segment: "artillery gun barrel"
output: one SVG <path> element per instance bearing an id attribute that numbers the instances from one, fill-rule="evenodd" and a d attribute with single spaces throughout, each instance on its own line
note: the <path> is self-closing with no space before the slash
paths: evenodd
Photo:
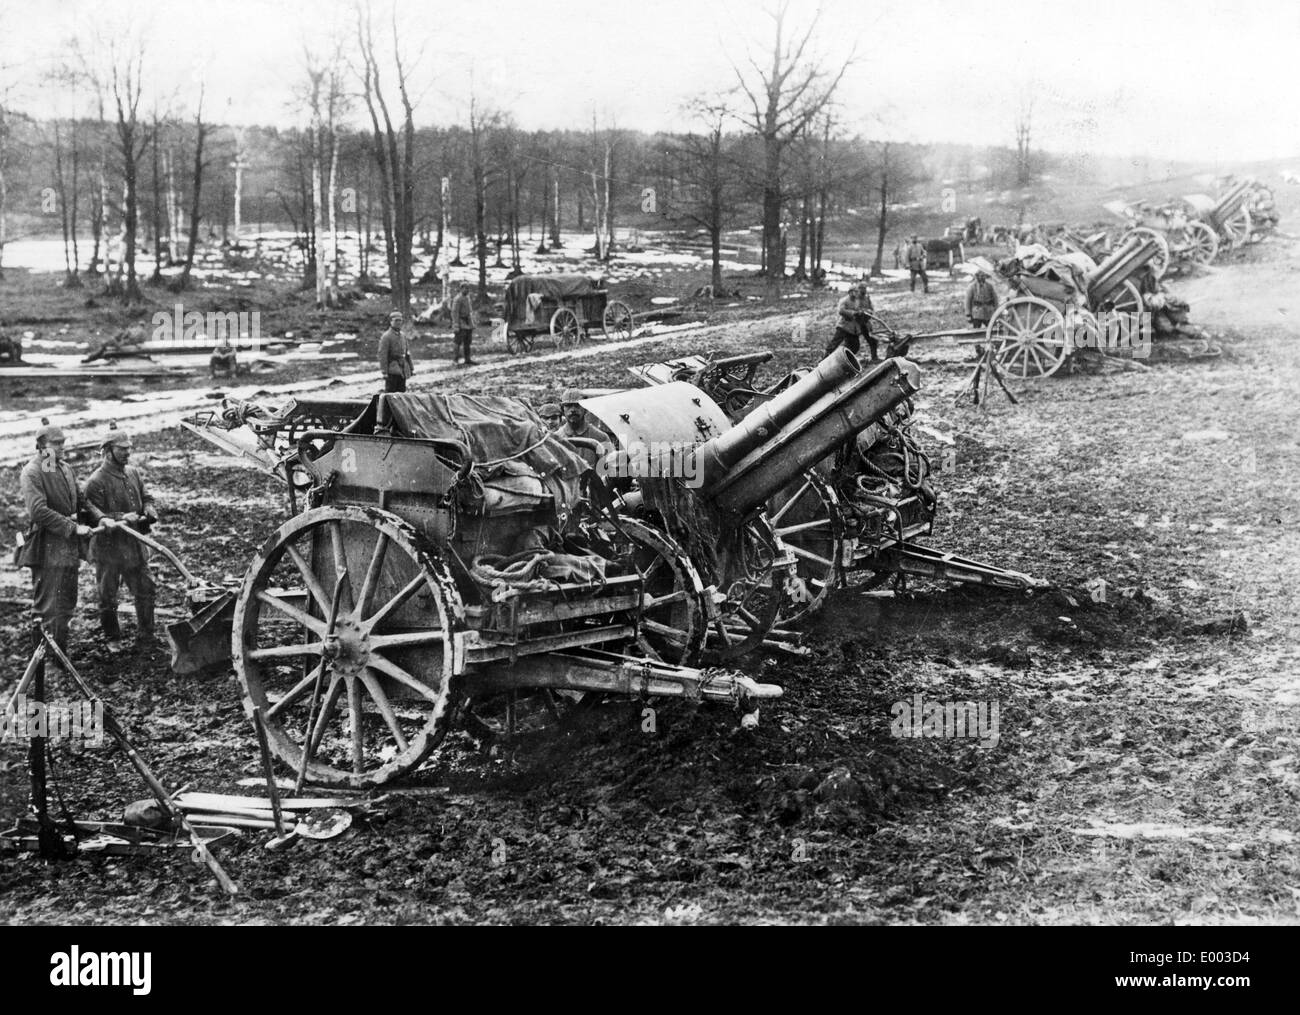
<path id="1" fill-rule="evenodd" d="M 856 361 L 847 350 L 840 350 L 831 369 L 802 379 L 796 387 L 816 376 L 794 401 L 803 407 L 792 415 L 787 405 L 765 414 L 755 411 L 726 433 L 703 444 L 695 450 L 696 475 L 701 477 L 700 494 L 723 509 L 743 515 L 756 509 L 805 470 L 885 416 L 891 410 L 920 389 L 920 368 L 901 358 L 889 359 L 868 371 L 842 372 L 847 360 L 856 366 Z M 769 408 L 795 390 L 794 386 L 763 408 Z M 827 383 L 828 376 L 841 378 L 835 383 Z"/>
<path id="2" fill-rule="evenodd" d="M 847 348 L 840 348 L 832 355 L 822 360 L 817 367 L 779 395 L 750 412 L 739 424 L 700 447 L 697 451 L 702 462 L 707 448 L 709 474 L 716 475 L 739 462 L 756 448 L 770 440 L 797 417 L 838 385 L 858 375 L 861 368 L 857 359 Z"/>

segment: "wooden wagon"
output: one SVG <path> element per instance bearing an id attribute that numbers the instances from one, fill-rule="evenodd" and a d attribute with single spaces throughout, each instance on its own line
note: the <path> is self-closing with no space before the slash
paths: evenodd
<path id="1" fill-rule="evenodd" d="M 608 339 L 630 338 L 633 331 L 633 316 L 629 307 L 621 301 L 609 299 L 609 291 L 592 278 L 576 274 L 521 275 L 510 282 L 505 293 L 504 307 L 507 349 L 512 353 L 532 351 L 539 335 L 550 334 L 555 348 L 567 348 L 587 340 L 592 330 L 598 327 Z"/>

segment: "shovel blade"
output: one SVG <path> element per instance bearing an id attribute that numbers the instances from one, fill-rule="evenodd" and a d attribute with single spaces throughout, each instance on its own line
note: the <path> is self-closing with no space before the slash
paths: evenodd
<path id="1" fill-rule="evenodd" d="M 219 664 L 228 664 L 231 659 L 231 637 L 235 600 L 234 593 L 224 592 L 199 610 L 187 620 L 168 625 L 165 631 L 172 650 L 171 667 L 176 675 L 188 675 Z"/>

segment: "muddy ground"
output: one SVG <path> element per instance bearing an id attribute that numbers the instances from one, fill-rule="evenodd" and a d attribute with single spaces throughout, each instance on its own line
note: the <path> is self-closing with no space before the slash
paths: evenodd
<path id="1" fill-rule="evenodd" d="M 1025 596 L 921 586 L 883 596 L 841 591 L 807 630 L 808 658 L 753 658 L 744 669 L 786 689 L 749 731 L 725 708 L 656 703 L 656 732 L 645 733 L 641 703 L 604 705 L 570 729 L 499 743 L 490 751 L 459 733 L 394 798 L 386 819 L 360 823 L 341 839 L 268 854 L 258 833 L 218 851 L 243 893 L 230 902 L 184 853 L 172 860 L 88 858 L 57 864 L 0 856 L 0 918 L 14 923 L 145 922 L 300 923 L 537 922 L 1195 923 L 1296 922 L 1300 908 L 1300 639 L 1295 566 L 1300 557 L 1300 300 L 1296 243 L 1276 237 L 1207 274 L 1175 283 L 1200 319 L 1220 335 L 1221 356 L 1115 372 L 1071 374 L 1016 388 L 1020 406 L 953 404 L 971 366 L 950 342 L 917 347 L 925 384 L 918 406 L 935 427 L 955 432 L 955 467 L 943 476 L 935 545 L 1038 574 L 1067 590 Z M 84 613 L 73 636 L 76 658 L 171 784 L 228 792 L 259 767 L 233 675 L 174 678 L 161 651 L 112 660 Z M 203 575 L 236 577 L 281 512 L 277 491 L 257 473 L 220 463 L 172 429 L 137 444 L 164 510 L 160 535 Z M 680 351 L 778 349 L 781 365 L 810 357 L 790 342 L 797 310 L 642 347 L 466 377 L 467 386 L 543 397 L 568 386 L 623 386 L 625 366 Z M 57 778 L 70 811 L 109 819 L 145 792 L 120 751 L 57 749 Z M 925 699 L 998 702 L 998 743 L 892 737 L 891 706 Z M 0 611 L 0 666 L 8 686 L 26 661 L 21 575 L 7 572 Z M 884 304 L 902 329 L 917 331 L 961 322 L 955 288 Z M 25 749 L 7 744 L 0 753 L 0 823 L 26 808 Z M 10 469 L 0 490 L 0 516 L 12 531 L 21 511 Z M 821 337 L 830 309 L 819 306 L 811 331 Z M 90 601 L 89 569 L 82 569 L 82 606 Z"/>

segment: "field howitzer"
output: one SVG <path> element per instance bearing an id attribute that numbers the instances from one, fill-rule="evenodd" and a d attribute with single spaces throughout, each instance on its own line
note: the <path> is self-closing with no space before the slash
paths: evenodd
<path id="1" fill-rule="evenodd" d="M 549 431 L 528 404 L 505 396 L 440 393 L 384 393 L 357 407 L 299 402 L 291 412 L 244 413 L 244 418 L 296 447 L 277 475 L 306 477 L 299 505 L 262 543 L 219 619 L 230 625 L 227 642 L 248 717 L 263 716 L 269 751 L 289 770 L 314 783 L 358 789 L 379 786 L 421 765 L 458 722 L 478 737 L 535 728 L 606 694 L 674 697 L 731 704 L 753 726 L 761 701 L 781 696 L 781 688 L 720 667 L 702 669 L 710 597 L 691 559 L 669 535 L 643 519 L 614 517 L 590 494 L 589 467 L 572 445 Z"/>
<path id="2" fill-rule="evenodd" d="M 911 432 L 911 396 L 920 388 L 919 371 L 911 362 L 896 358 L 862 371 L 853 355 L 843 348 L 801 377 L 790 375 L 753 400 L 734 428 L 718 439 L 704 443 L 696 452 L 701 495 L 735 516 L 763 504 L 765 517 L 782 546 L 796 558 L 794 574 L 788 577 L 779 622 L 784 627 L 819 609 L 833 589 L 847 585 L 849 573 L 866 573 L 863 590 L 908 576 L 1021 590 L 1047 587 L 1045 582 L 1022 573 L 928 547 L 916 541 L 931 534 L 937 501 L 929 485 L 930 462 Z"/>

